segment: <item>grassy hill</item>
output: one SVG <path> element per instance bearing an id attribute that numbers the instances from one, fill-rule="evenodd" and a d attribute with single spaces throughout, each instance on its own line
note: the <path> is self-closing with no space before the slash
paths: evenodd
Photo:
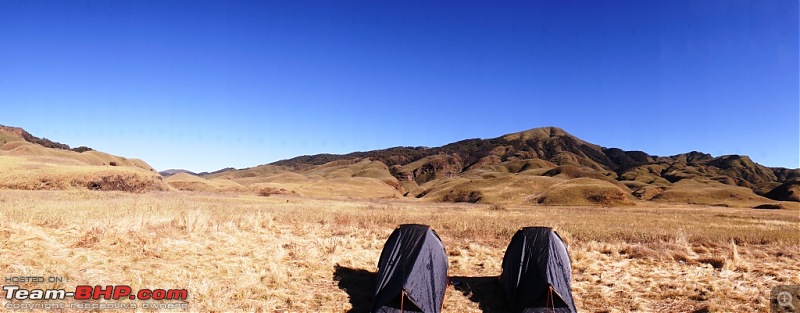
<path id="1" fill-rule="evenodd" d="M 364 159 L 351 159 L 334 161 L 320 165 L 312 165 L 295 167 L 276 165 L 263 165 L 247 169 L 216 172 L 201 176 L 211 181 L 227 180 L 242 185 L 245 189 L 262 195 L 281 194 L 293 194 L 310 197 L 333 198 L 395 198 L 401 196 L 400 192 L 402 188 L 396 178 L 392 176 L 387 166 L 381 162 Z"/>
<path id="2" fill-rule="evenodd" d="M 136 192 L 155 190 L 166 190 L 170 188 L 162 181 L 162 177 L 150 166 L 142 160 L 126 158 L 92 150 L 88 148 L 71 149 L 66 145 L 35 137 L 20 128 L 7 127 L 0 125 L 0 188 L 34 190 L 85 189 L 98 190 L 116 190 Z"/>

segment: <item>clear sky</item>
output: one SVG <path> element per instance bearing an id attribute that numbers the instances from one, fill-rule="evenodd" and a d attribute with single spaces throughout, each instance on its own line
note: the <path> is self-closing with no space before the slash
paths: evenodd
<path id="1" fill-rule="evenodd" d="M 121 156 L 141 158 L 160 170 L 176 167 L 205 172 L 226 167 L 249 167 L 303 154 L 343 153 L 399 146 L 437 146 L 467 138 L 489 138 L 537 127 L 557 126 L 591 143 L 660 155 L 671 155 L 696 150 L 716 155 L 745 154 L 765 166 L 800 167 L 799 9 L 797 0 L 531 1 L 266 1 L 91 0 L 24 1 L 0 0 L 0 124 L 22 127 L 35 135 L 76 146 L 83 145 Z"/>

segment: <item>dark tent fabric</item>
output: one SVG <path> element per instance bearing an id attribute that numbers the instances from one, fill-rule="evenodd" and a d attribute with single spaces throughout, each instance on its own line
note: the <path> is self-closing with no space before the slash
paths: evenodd
<path id="1" fill-rule="evenodd" d="M 526 313 L 541 312 L 576 312 L 570 286 L 571 280 L 571 262 L 566 246 L 556 232 L 548 227 L 526 227 L 519 230 L 513 237 L 506 251 L 503 261 L 500 281 L 506 293 L 512 312 L 522 312 Z"/>
<path id="2" fill-rule="evenodd" d="M 387 240 L 385 244 L 378 263 L 379 269 L 373 307 L 372 311 L 390 313 L 401 312 L 431 312 L 440 313 L 446 288 L 448 263 L 444 247 L 438 235 L 428 225 L 410 224 L 404 224 L 397 227 Z"/>

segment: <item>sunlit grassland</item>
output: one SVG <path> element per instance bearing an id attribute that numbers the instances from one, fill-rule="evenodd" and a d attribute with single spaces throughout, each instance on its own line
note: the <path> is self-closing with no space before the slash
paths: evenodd
<path id="1" fill-rule="evenodd" d="M 491 277 L 499 275 L 504 250 L 514 232 L 520 227 L 539 225 L 554 227 L 568 244 L 573 264 L 573 291 L 579 311 L 690 311 L 706 307 L 712 311 L 766 311 L 770 287 L 781 284 L 800 284 L 800 216 L 796 210 L 761 210 L 695 206 L 567 207 L 493 207 L 481 205 L 423 203 L 409 200 L 333 200 L 292 197 L 179 192 L 124 193 L 80 190 L 58 191 L 27 191 L 1 190 L 0 197 L 0 269 L 4 276 L 64 276 L 70 282 L 24 286 L 32 288 L 74 288 L 78 284 L 101 285 L 125 284 L 137 288 L 188 288 L 190 311 L 345 311 L 370 307 L 371 280 L 385 239 L 399 223 L 428 223 L 440 234 L 449 254 L 449 275 L 467 282 L 491 282 Z M 501 294 L 489 283 L 471 288 L 448 286 L 443 311 L 451 312 L 503 310 Z"/>

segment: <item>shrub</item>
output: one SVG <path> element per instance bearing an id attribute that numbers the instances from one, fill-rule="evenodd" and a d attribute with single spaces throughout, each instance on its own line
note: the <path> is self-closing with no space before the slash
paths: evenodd
<path id="1" fill-rule="evenodd" d="M 85 146 L 81 146 L 79 147 L 73 148 L 70 150 L 81 153 L 89 151 L 94 151 L 94 149 Z"/>
<path id="2" fill-rule="evenodd" d="M 482 198 L 482 192 L 478 191 L 470 191 L 460 190 L 458 191 L 452 191 L 444 196 L 442 200 L 445 202 L 459 202 L 478 203 Z"/>
<path id="3" fill-rule="evenodd" d="M 259 190 L 258 194 L 261 196 L 267 197 L 274 194 L 285 194 L 289 192 L 285 189 L 281 188 L 268 187 L 266 187 Z"/>

